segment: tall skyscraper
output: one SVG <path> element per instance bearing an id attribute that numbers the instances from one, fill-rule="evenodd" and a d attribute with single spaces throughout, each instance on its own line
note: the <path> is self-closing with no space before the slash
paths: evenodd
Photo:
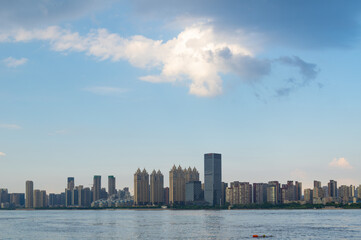
<path id="1" fill-rule="evenodd" d="M 138 167 L 138 169 L 134 175 L 134 201 L 135 205 L 145 205 L 149 204 L 149 175 L 145 169 L 142 172 Z"/>
<path id="2" fill-rule="evenodd" d="M 101 183 L 101 176 L 97 175 L 95 175 L 93 179 L 93 201 L 96 201 L 100 199 Z"/>
<path id="3" fill-rule="evenodd" d="M 187 168 L 189 169 L 184 169 L 185 177 L 185 183 L 196 181 L 199 181 L 199 173 L 195 167 L 192 170 L 191 167 Z"/>
<path id="4" fill-rule="evenodd" d="M 199 181 L 199 173 L 195 167 L 193 169 L 190 167 L 187 169 L 182 169 L 180 165 L 177 169 L 175 165 L 174 165 L 170 171 L 169 174 L 169 203 L 172 204 L 183 204 L 185 203 L 186 183 L 188 182 Z"/>
<path id="5" fill-rule="evenodd" d="M 222 197 L 222 179 L 221 158 L 221 154 L 213 153 L 206 153 L 208 154 L 204 154 L 204 179 L 205 183 L 204 188 L 204 200 L 209 203 L 209 205 L 213 206 L 216 205 L 220 205 Z"/>
<path id="6" fill-rule="evenodd" d="M 174 165 L 170 171 L 169 174 L 169 203 L 172 204 L 184 204 L 185 202 L 185 171 L 179 166 L 177 169 L 175 165 Z"/>
<path id="7" fill-rule="evenodd" d="M 154 169 L 150 176 L 150 200 L 151 204 L 157 205 L 162 204 L 164 200 L 163 198 L 164 180 L 164 176 L 160 171 L 159 169 L 157 173 Z"/>
<path id="8" fill-rule="evenodd" d="M 334 198 L 334 199 L 337 198 L 337 181 L 331 180 L 330 181 L 328 184 L 328 196 Z"/>
<path id="9" fill-rule="evenodd" d="M 108 176 L 108 195 L 111 196 L 115 194 L 116 194 L 116 188 L 115 177 L 113 176 Z"/>
<path id="10" fill-rule="evenodd" d="M 28 208 L 33 208 L 33 182 L 31 181 L 26 181 L 26 185 L 25 202 L 25 207 Z"/>
<path id="11" fill-rule="evenodd" d="M 68 177 L 67 182 L 67 189 L 72 190 L 74 189 L 75 185 L 74 177 Z"/>

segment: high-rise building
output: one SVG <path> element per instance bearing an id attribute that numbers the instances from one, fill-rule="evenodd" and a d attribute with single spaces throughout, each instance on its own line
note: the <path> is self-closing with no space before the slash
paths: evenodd
<path id="1" fill-rule="evenodd" d="M 350 202 L 348 201 L 352 201 L 352 192 L 351 188 L 352 186 L 341 185 L 338 190 L 339 198 L 340 199 L 342 203 L 346 204 Z"/>
<path id="2" fill-rule="evenodd" d="M 145 169 L 142 172 L 138 167 L 138 169 L 134 175 L 134 201 L 135 205 L 145 205 L 149 204 L 150 200 L 149 202 L 149 175 Z"/>
<path id="3" fill-rule="evenodd" d="M 277 181 L 270 181 L 269 183 L 268 181 L 267 196 L 267 201 L 268 203 L 277 204 L 281 203 L 281 196 L 280 183 Z"/>
<path id="4" fill-rule="evenodd" d="M 314 180 L 313 196 L 313 200 L 314 198 L 316 202 L 325 197 L 325 193 L 321 185 L 321 183 L 322 182 Z"/>
<path id="5" fill-rule="evenodd" d="M 73 200 L 72 195 L 73 191 L 69 189 L 65 189 L 65 206 L 68 207 L 72 206 L 72 198 Z"/>
<path id="6" fill-rule="evenodd" d="M 206 153 L 208 154 L 204 154 L 204 179 L 205 183 L 204 190 L 204 199 L 210 206 L 219 205 L 221 204 L 222 194 L 222 181 L 221 154 L 213 153 Z"/>
<path id="7" fill-rule="evenodd" d="M 101 176 L 97 175 L 95 175 L 93 179 L 93 202 L 96 201 L 100 199 L 101 185 Z"/>
<path id="8" fill-rule="evenodd" d="M 108 194 L 106 190 L 106 188 L 101 188 L 100 193 L 100 199 L 107 199 L 108 198 Z"/>
<path id="9" fill-rule="evenodd" d="M 41 190 L 40 193 L 41 200 L 40 201 L 40 206 L 41 208 L 45 208 L 48 207 L 48 197 L 45 190 Z"/>
<path id="10" fill-rule="evenodd" d="M 71 191 L 71 205 L 73 206 L 77 206 L 81 205 L 79 203 L 79 189 L 80 188 L 76 187 Z"/>
<path id="11" fill-rule="evenodd" d="M 350 186 L 350 196 L 351 198 L 356 197 L 355 193 L 356 191 L 355 190 L 355 186 L 351 185 Z"/>
<path id="12" fill-rule="evenodd" d="M 185 177 L 185 183 L 195 181 L 199 181 L 199 173 L 195 167 L 192 170 L 191 167 L 187 168 L 189 169 L 184 169 Z"/>
<path id="13" fill-rule="evenodd" d="M 31 208 L 35 207 L 33 205 L 33 182 L 31 181 L 26 181 L 26 185 L 25 200 L 25 207 L 27 208 Z"/>
<path id="14" fill-rule="evenodd" d="M 203 200 L 202 195 L 201 182 L 199 181 L 191 181 L 186 183 L 186 187 L 185 200 L 187 204 L 191 204 L 195 202 L 198 202 Z"/>
<path id="15" fill-rule="evenodd" d="M 184 204 L 185 202 L 185 184 L 188 182 L 199 181 L 199 173 L 195 167 L 193 169 L 190 167 L 187 169 L 182 169 L 180 165 L 177 169 L 175 165 L 174 165 L 170 171 L 169 174 L 169 203 L 172 204 Z"/>
<path id="16" fill-rule="evenodd" d="M 360 199 L 361 199 L 361 183 L 357 188 L 357 198 Z"/>
<path id="17" fill-rule="evenodd" d="M 164 196 L 163 194 L 164 198 L 164 204 L 169 205 L 169 187 L 165 187 L 164 190 Z"/>
<path id="18" fill-rule="evenodd" d="M 82 207 L 84 206 L 84 189 L 82 185 L 77 186 L 76 188 L 78 195 L 77 199 L 78 203 L 77 206 Z"/>
<path id="19" fill-rule="evenodd" d="M 296 186 L 297 185 L 294 185 L 293 181 L 287 181 L 287 184 L 282 187 L 282 203 L 291 202 L 296 201 L 297 200 L 298 190 Z"/>
<path id="20" fill-rule="evenodd" d="M 313 202 L 313 190 L 311 189 L 305 189 L 304 192 L 304 200 L 307 204 L 308 203 L 312 204 Z"/>
<path id="21" fill-rule="evenodd" d="M 113 176 L 108 176 L 108 195 L 111 196 L 115 194 L 116 194 L 116 188 L 115 177 Z"/>
<path id="22" fill-rule="evenodd" d="M 328 198 L 329 196 L 328 190 L 328 186 L 323 186 L 322 188 L 322 192 L 325 198 Z"/>
<path id="23" fill-rule="evenodd" d="M 302 183 L 297 181 L 295 181 L 296 193 L 295 195 L 296 199 L 294 200 L 298 201 L 302 200 Z"/>
<path id="24" fill-rule="evenodd" d="M 223 183 L 221 183 L 222 191 L 222 196 L 221 205 L 225 205 L 226 201 L 226 190 L 228 186 L 228 183 L 221 182 Z M 202 188 L 201 187 L 202 193 L 203 197 L 204 196 L 204 192 Z"/>
<path id="25" fill-rule="evenodd" d="M 230 187 L 227 188 L 228 195 L 227 200 L 231 205 L 237 205 L 242 204 L 240 205 L 251 204 L 252 202 L 252 185 L 247 182 L 240 182 L 236 181 L 230 183 Z"/>
<path id="26" fill-rule="evenodd" d="M 174 165 L 170 171 L 169 174 L 169 203 L 172 204 L 184 204 L 185 202 L 185 182 L 186 180 L 185 175 L 185 171 L 179 166 L 177 169 L 175 165 Z"/>
<path id="27" fill-rule="evenodd" d="M 72 190 L 74 189 L 75 185 L 74 177 L 68 177 L 67 182 L 67 189 Z"/>
<path id="28" fill-rule="evenodd" d="M 36 208 L 41 208 L 42 206 L 42 200 L 43 202 L 41 191 L 37 189 L 36 188 L 33 192 L 33 207 Z"/>
<path id="29" fill-rule="evenodd" d="M 64 207 L 65 205 L 65 193 L 56 194 L 52 193 L 50 193 L 48 197 L 48 205 L 50 208 L 59 207 Z"/>
<path id="30" fill-rule="evenodd" d="M 84 188 L 83 190 L 84 194 L 82 200 L 82 206 L 87 207 L 91 206 L 92 198 L 92 194 L 90 188 L 86 187 L 88 188 Z"/>
<path id="31" fill-rule="evenodd" d="M 25 202 L 25 194 L 23 193 L 14 193 L 10 194 L 10 204 L 12 204 L 16 207 L 20 207 L 24 206 Z"/>
<path id="32" fill-rule="evenodd" d="M 0 206 L 1 204 L 2 203 L 9 203 L 9 198 L 8 189 L 5 189 L 1 188 L 0 191 Z"/>
<path id="33" fill-rule="evenodd" d="M 268 185 L 265 183 L 254 183 L 253 186 L 253 203 L 258 204 L 263 204 L 267 202 L 267 189 Z"/>
<path id="34" fill-rule="evenodd" d="M 322 188 L 321 182 L 316 180 L 314 180 L 314 188 Z"/>
<path id="35" fill-rule="evenodd" d="M 328 196 L 333 198 L 334 199 L 338 198 L 337 197 L 337 181 L 331 180 L 330 181 L 328 184 Z"/>
<path id="36" fill-rule="evenodd" d="M 159 169 L 157 173 L 154 169 L 150 176 L 150 200 L 151 204 L 156 205 L 162 204 L 164 200 L 163 196 L 164 180 L 164 176 L 163 176 Z"/>

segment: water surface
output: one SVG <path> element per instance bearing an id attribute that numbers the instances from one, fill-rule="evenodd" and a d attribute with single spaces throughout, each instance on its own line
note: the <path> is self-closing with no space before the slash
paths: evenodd
<path id="1" fill-rule="evenodd" d="M 16 211 L 0 211 L 0 239 L 27 239 L 31 240 L 50 239 L 252 239 L 253 234 L 274 236 L 271 239 L 361 239 L 361 210 L 224 210 L 220 211 L 204 210 L 52 210 L 24 211 L 18 210 Z"/>

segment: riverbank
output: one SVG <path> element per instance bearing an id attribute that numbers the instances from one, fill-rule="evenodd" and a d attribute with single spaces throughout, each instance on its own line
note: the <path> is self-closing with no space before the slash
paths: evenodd
<path id="1" fill-rule="evenodd" d="M 87 208 L 75 207 L 71 207 L 67 208 L 63 207 L 49 208 L 40 208 L 30 209 L 20 208 L 0 209 L 1 210 L 280 210 L 287 209 L 285 210 L 312 209 L 330 210 L 345 209 L 361 209 L 361 203 L 345 204 L 329 203 L 325 205 L 319 204 L 307 204 L 291 203 L 289 204 L 281 204 L 277 205 L 269 204 L 261 204 L 263 205 L 255 204 L 241 205 L 237 205 L 229 206 L 231 205 L 221 206 L 197 206 L 187 205 L 165 206 L 135 206 L 113 207 L 93 208 L 91 207 Z"/>

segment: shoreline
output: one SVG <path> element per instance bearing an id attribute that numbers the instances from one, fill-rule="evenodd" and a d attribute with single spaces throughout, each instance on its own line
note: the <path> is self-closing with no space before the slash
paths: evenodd
<path id="1" fill-rule="evenodd" d="M 350 210 L 361 210 L 361 208 L 354 208 L 332 207 L 325 207 L 323 208 L 236 208 L 230 209 L 226 208 L 220 209 L 212 209 L 192 208 L 194 209 L 188 208 L 181 209 L 177 208 L 54 208 L 32 209 L 19 208 L 13 209 L 0 209 L 0 211 L 62 211 L 60 210 L 69 211 L 120 211 L 124 210 L 147 211 L 226 211 L 224 210 L 233 211 L 248 211 L 261 210 L 259 211 L 266 210 L 276 211 L 295 210 Z"/>

